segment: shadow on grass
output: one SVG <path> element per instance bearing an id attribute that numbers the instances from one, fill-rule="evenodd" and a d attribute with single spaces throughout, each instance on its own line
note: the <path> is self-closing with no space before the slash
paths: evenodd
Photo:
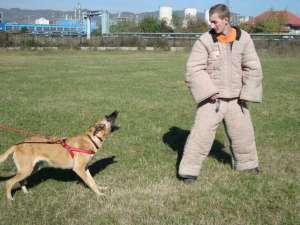
<path id="1" fill-rule="evenodd" d="M 189 130 L 185 130 L 178 127 L 171 127 L 168 132 L 166 132 L 163 136 L 163 142 L 169 146 L 173 151 L 177 152 L 176 168 L 177 176 L 180 162 L 182 158 L 185 144 L 187 139 L 190 132 Z M 231 155 L 223 150 L 224 146 L 220 141 L 216 140 L 214 140 L 214 142 L 210 151 L 209 156 L 224 164 L 230 164 L 231 166 Z"/>
<path id="2" fill-rule="evenodd" d="M 0 182 L 5 181 L 13 177 L 14 177 L 14 175 L 10 175 L 5 177 L 0 177 Z"/>
<path id="3" fill-rule="evenodd" d="M 83 183 L 79 177 L 71 170 L 67 169 L 63 169 L 47 167 L 41 169 L 34 173 L 30 176 L 24 181 L 23 181 L 26 185 L 26 187 L 31 188 L 49 179 L 53 179 L 55 180 L 67 182 L 78 181 Z M 103 170 L 108 166 L 113 163 L 115 163 L 118 161 L 115 161 L 115 155 L 110 157 L 99 160 L 95 162 L 91 165 L 88 168 L 92 176 L 93 176 Z M 0 177 L 0 182 L 8 179 L 14 176 L 8 176 L 6 177 Z"/>

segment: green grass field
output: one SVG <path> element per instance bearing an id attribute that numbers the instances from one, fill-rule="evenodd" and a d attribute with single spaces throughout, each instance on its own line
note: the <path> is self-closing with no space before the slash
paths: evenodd
<path id="1" fill-rule="evenodd" d="M 10 159 L 0 165 L 0 224 L 6 225 L 77 224 L 139 224 L 160 225 L 175 224 L 181 225 L 188 224 L 234 224 L 238 225 L 251 224 L 300 224 L 300 102 L 300 58 L 272 57 L 265 55 L 261 57 L 264 73 L 264 102 L 260 104 L 250 104 L 256 136 L 262 174 L 256 176 L 235 171 L 231 167 L 228 147 L 224 147 L 225 136 L 222 124 L 219 129 L 212 153 L 205 162 L 197 183 L 191 186 L 182 184 L 176 177 L 176 167 L 178 156 L 182 149 L 193 121 L 195 105 L 183 80 L 184 66 L 189 53 L 153 52 L 130 52 L 36 51 L 10 51 L 0 50 L 0 105 L 0 123 L 34 132 L 59 136 L 69 136 L 81 133 L 100 117 L 115 110 L 120 111 L 119 122 L 121 129 L 112 135 L 105 143 L 102 150 L 94 158 L 89 167 L 97 183 L 109 187 L 105 192 L 107 197 L 96 197 L 94 193 L 83 185 L 73 171 L 48 168 L 44 168 L 29 178 L 28 183 L 31 194 L 25 195 L 19 189 L 14 196 L 16 201 L 8 202 L 5 197 L 4 180 L 15 172 L 14 164 Z M 9 146 L 23 139 L 20 135 L 0 130 L 0 153 L 4 152 Z"/>

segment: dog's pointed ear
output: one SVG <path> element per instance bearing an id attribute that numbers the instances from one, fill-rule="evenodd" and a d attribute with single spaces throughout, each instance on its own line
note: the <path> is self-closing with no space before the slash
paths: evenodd
<path id="1" fill-rule="evenodd" d="M 105 119 L 108 121 L 112 121 L 113 120 L 117 117 L 119 112 L 115 110 L 114 112 L 113 112 L 109 115 L 105 115 Z"/>

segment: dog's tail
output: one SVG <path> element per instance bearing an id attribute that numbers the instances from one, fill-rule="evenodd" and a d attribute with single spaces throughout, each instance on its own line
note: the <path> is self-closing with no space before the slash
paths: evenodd
<path id="1" fill-rule="evenodd" d="M 15 152 L 16 148 L 16 146 L 13 146 L 11 147 L 4 153 L 0 155 L 0 163 L 1 163 L 6 160 L 9 156 L 10 155 Z"/>

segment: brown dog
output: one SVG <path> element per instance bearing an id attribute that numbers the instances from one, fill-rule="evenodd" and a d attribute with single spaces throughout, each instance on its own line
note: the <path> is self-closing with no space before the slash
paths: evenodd
<path id="1" fill-rule="evenodd" d="M 13 154 L 13 159 L 17 169 L 16 175 L 10 179 L 6 181 L 6 195 L 8 199 L 13 200 L 11 193 L 13 186 L 19 182 L 21 182 L 26 179 L 32 172 L 37 162 L 42 161 L 47 161 L 50 166 L 65 169 L 72 169 L 94 192 L 98 195 L 105 195 L 99 190 L 105 188 L 98 186 L 95 182 L 88 169 L 86 169 L 87 165 L 97 151 L 101 146 L 106 137 L 114 130 L 119 127 L 115 123 L 118 114 L 117 110 L 110 115 L 100 120 L 93 126 L 88 129 L 85 133 L 64 139 L 49 139 L 39 136 L 33 137 L 11 147 L 4 153 L 0 157 L 0 163 L 7 159 L 9 155 Z M 26 187 L 22 182 L 21 184 L 24 194 L 28 192 Z"/>

